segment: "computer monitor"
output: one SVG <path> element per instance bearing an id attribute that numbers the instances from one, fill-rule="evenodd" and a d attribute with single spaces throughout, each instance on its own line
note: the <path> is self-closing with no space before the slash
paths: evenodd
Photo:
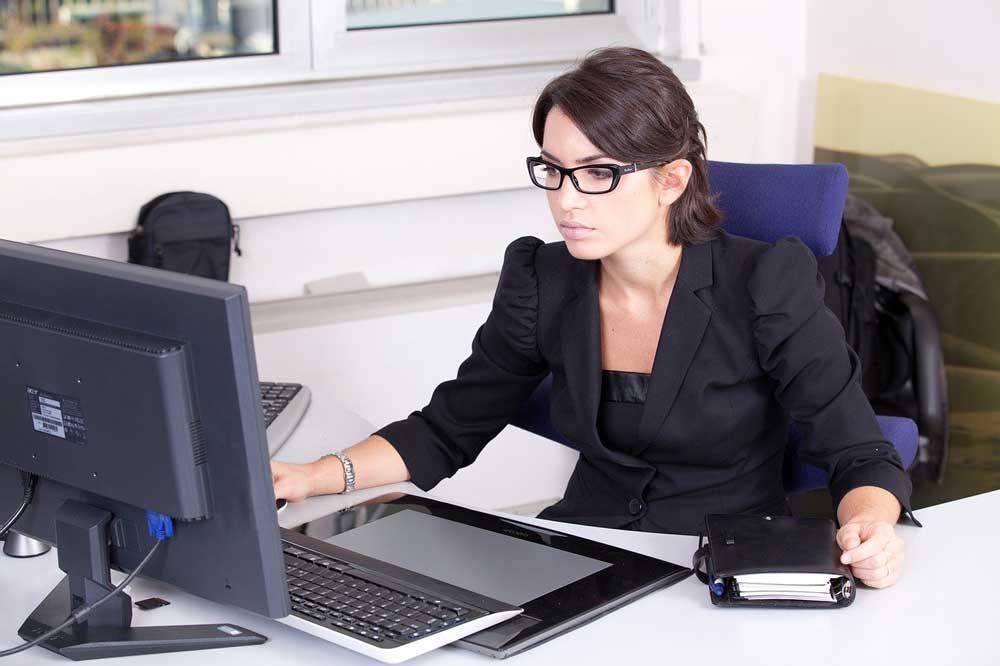
<path id="1" fill-rule="evenodd" d="M 276 618 L 290 613 L 260 399 L 246 291 L 242 286 L 0 240 L 0 515 L 0 521 L 22 503 L 22 472 L 38 475 L 33 500 L 15 526 L 17 531 L 57 546 L 60 567 L 70 575 L 20 628 L 26 640 L 63 621 L 72 609 L 92 601 L 110 586 L 108 567 L 131 572 L 157 542 L 147 531 L 147 510 L 172 516 L 174 533 L 141 573 L 205 598 Z M 43 645 L 77 659 L 261 642 L 264 637 L 226 625 L 130 628 L 131 604 L 126 597 Z"/>

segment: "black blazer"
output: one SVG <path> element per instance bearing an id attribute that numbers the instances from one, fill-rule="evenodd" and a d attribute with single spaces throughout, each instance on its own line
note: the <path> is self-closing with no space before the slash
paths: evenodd
<path id="1" fill-rule="evenodd" d="M 534 237 L 519 238 L 507 248 L 491 313 L 473 339 L 471 355 L 461 364 L 456 378 L 438 385 L 426 407 L 377 431 L 399 451 L 416 485 L 426 491 L 475 459 L 484 446 L 504 428 L 541 380 L 552 372 L 551 415 L 553 424 L 581 453 L 562 500 L 539 517 L 604 526 L 692 534 L 701 530 L 705 513 L 788 512 L 781 479 L 789 418 L 799 421 L 803 435 L 799 458 L 827 470 L 835 503 L 852 488 L 869 484 L 890 490 L 908 511 L 911 485 L 895 449 L 885 440 L 860 385 L 858 357 L 847 345 L 841 325 L 823 303 L 824 287 L 812 252 L 793 236 L 772 244 L 721 233 L 712 241 L 683 248 L 678 277 L 664 318 L 638 434 L 645 448 L 636 456 L 606 447 L 596 429 L 601 383 L 601 353 L 597 279 L 599 262 L 572 258 L 563 242 L 546 244 Z M 517 468 L 509 470 L 511 483 L 517 483 Z"/>

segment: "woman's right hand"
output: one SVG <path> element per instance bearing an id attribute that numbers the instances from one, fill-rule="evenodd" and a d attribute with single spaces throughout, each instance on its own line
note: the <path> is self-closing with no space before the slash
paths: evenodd
<path id="1" fill-rule="evenodd" d="M 271 470 L 275 499 L 283 498 L 289 501 L 300 501 L 314 494 L 313 487 L 313 477 L 314 473 L 311 469 L 312 463 L 302 464 L 295 464 L 276 461 L 271 461 Z"/>

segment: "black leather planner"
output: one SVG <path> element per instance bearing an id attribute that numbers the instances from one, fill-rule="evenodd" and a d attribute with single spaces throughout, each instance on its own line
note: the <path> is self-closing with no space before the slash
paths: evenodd
<path id="1" fill-rule="evenodd" d="M 841 550 L 836 542 L 836 527 L 830 519 L 777 516 L 708 514 L 705 519 L 708 544 L 701 544 L 694 557 L 694 568 L 700 579 L 708 584 L 710 599 L 714 605 L 734 607 L 838 608 L 850 605 L 855 598 L 855 582 L 848 566 L 840 562 Z"/>

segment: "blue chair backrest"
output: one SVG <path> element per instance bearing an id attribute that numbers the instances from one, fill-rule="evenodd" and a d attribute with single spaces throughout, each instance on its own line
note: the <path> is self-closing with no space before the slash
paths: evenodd
<path id="1" fill-rule="evenodd" d="M 830 256 L 836 246 L 848 184 L 848 172 L 842 164 L 779 165 L 771 164 L 746 164 L 710 161 L 708 167 L 710 191 L 717 196 L 716 203 L 724 215 L 723 228 L 730 233 L 769 242 L 791 235 L 797 236 L 818 256 Z"/>

